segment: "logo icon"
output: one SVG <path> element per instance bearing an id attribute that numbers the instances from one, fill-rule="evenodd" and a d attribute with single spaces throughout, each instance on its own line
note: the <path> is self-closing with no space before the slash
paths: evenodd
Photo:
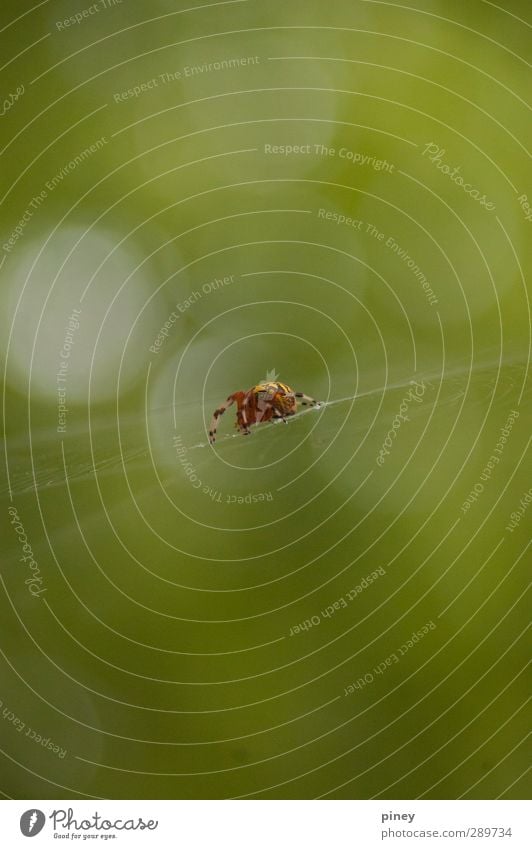
<path id="1" fill-rule="evenodd" d="M 46 818 L 44 813 L 37 809 L 29 809 L 20 817 L 20 828 L 23 835 L 27 837 L 32 837 L 37 835 L 41 831 L 45 824 Z"/>
<path id="2" fill-rule="evenodd" d="M 275 369 L 272 369 L 268 370 L 265 378 L 264 378 L 259 382 L 264 383 L 276 382 L 279 376 Z"/>

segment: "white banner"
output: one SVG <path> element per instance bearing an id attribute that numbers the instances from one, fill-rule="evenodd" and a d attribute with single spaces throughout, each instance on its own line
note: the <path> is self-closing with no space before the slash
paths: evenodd
<path id="1" fill-rule="evenodd" d="M 0 821 L 3 847 L 37 847 L 60 846 L 67 840 L 82 845 L 110 845 L 122 849 L 129 847 L 193 847 L 199 849 L 320 849 L 337 846 L 341 849 L 393 846 L 418 849 L 459 846 L 523 849 L 532 845 L 530 830 L 525 817 L 527 803 L 522 801 L 276 801 L 200 801 L 148 800 L 88 801 L 28 800 L 0 802 Z M 35 837 L 35 844 L 27 843 Z"/>

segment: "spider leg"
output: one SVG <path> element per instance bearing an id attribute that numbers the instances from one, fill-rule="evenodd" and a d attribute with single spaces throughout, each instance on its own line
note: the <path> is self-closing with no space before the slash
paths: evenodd
<path id="1" fill-rule="evenodd" d="M 226 410 L 230 406 L 236 401 L 239 401 L 238 395 L 244 393 L 235 393 L 228 397 L 226 401 L 218 408 L 214 412 L 211 421 L 209 432 L 209 441 L 212 445 L 215 441 L 218 422 L 218 419 Z"/>
<path id="2" fill-rule="evenodd" d="M 269 401 L 263 398 L 259 398 L 257 402 L 256 423 L 260 423 L 264 417 L 271 418 L 272 415 L 276 415 L 277 411 L 274 409 Z M 267 417 L 268 411 L 270 411 L 270 415 Z"/>
<path id="3" fill-rule="evenodd" d="M 319 406 L 321 402 L 317 401 L 304 393 L 300 393 L 296 392 L 295 395 L 296 398 L 301 400 L 302 406 Z"/>
<path id="4" fill-rule="evenodd" d="M 286 424 L 287 424 L 287 419 L 285 415 L 284 415 L 279 411 L 275 409 L 273 409 L 270 421 L 273 424 L 277 422 L 281 421 Z"/>
<path id="5" fill-rule="evenodd" d="M 250 419 L 254 420 L 253 410 L 252 408 L 250 391 L 246 393 L 237 393 L 239 397 L 237 399 L 237 416 L 236 427 L 241 431 L 243 435 L 250 435 Z"/>

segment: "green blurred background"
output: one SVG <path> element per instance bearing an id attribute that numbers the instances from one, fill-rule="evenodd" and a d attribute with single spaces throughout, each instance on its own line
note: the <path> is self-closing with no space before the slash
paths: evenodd
<path id="1" fill-rule="evenodd" d="M 530 481 L 525 466 L 530 407 L 525 385 L 531 323 L 524 280 L 530 257 L 529 90 L 530 31 L 528 2 L 394 2 L 259 0 L 207 4 L 42 2 L 37 6 L 8 0 L 2 6 L 1 310 L 5 450 L 1 607 L 1 791 L 6 798 L 522 798 L 525 794 L 526 531 Z M 328 403 L 280 426 L 263 425 L 247 440 L 236 435 L 232 409 L 222 418 L 215 451 L 205 443 L 211 411 L 232 391 L 248 388 L 273 371 L 295 388 Z M 429 621 L 435 625 L 400 656 L 398 649 Z"/>

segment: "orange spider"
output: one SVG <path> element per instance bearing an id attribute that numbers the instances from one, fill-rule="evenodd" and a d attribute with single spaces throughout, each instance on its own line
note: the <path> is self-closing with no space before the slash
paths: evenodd
<path id="1" fill-rule="evenodd" d="M 320 403 L 303 393 L 294 392 L 288 385 L 276 381 L 257 384 L 246 392 L 238 391 L 229 396 L 224 404 L 214 411 L 209 432 L 209 440 L 211 444 L 215 442 L 218 419 L 235 401 L 237 405 L 236 426 L 244 435 L 250 435 L 250 425 L 277 419 L 286 421 L 286 417 L 296 414 L 298 398 L 303 406 L 319 406 Z"/>

